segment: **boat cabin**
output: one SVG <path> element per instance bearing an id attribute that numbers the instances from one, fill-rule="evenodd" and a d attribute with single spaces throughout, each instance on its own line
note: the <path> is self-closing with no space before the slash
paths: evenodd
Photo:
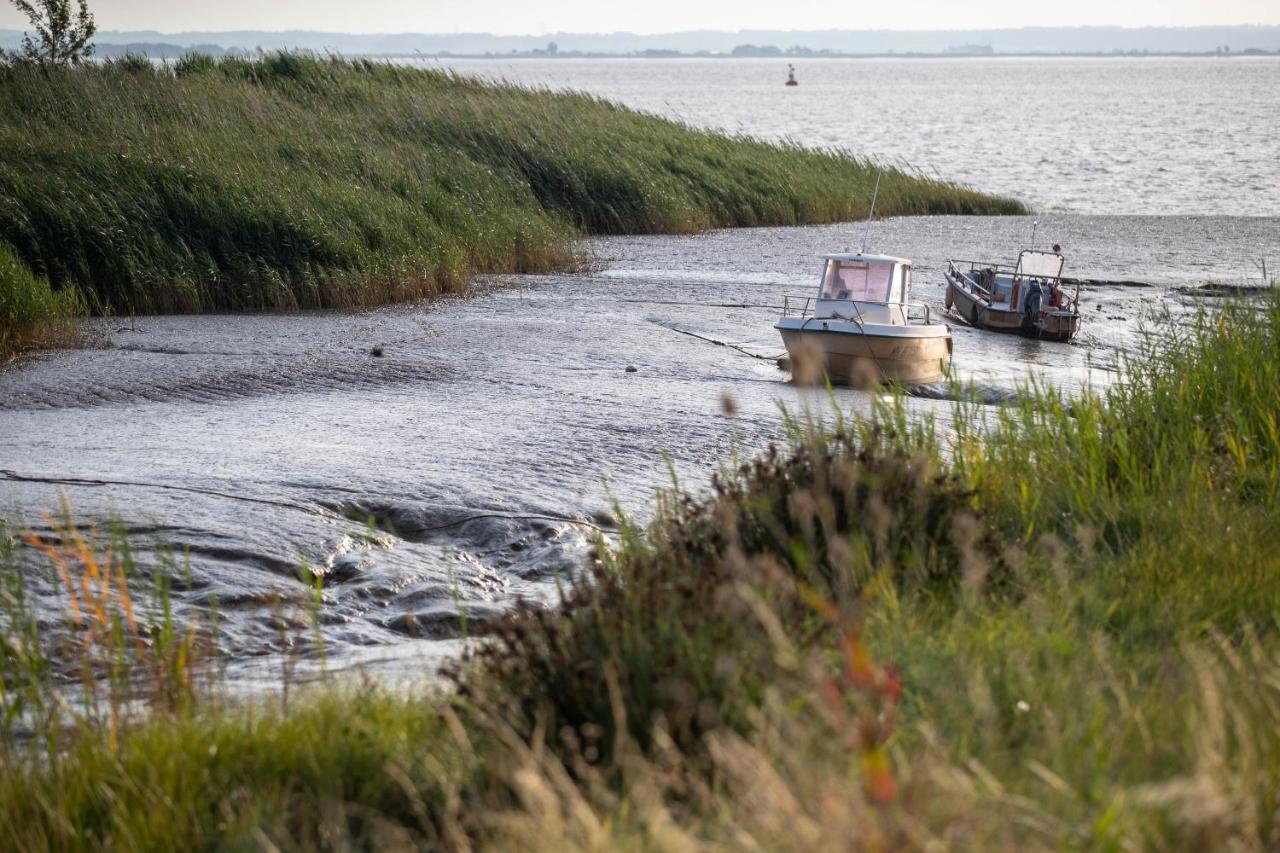
<path id="1" fill-rule="evenodd" d="M 911 284 L 911 262 L 905 259 L 887 256 L 852 254 L 824 255 L 825 265 L 813 316 L 820 318 L 831 317 L 883 324 L 908 325 L 907 313 Z"/>

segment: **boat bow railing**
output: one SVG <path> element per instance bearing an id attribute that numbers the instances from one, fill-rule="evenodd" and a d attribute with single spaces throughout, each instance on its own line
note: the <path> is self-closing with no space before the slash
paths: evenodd
<path id="1" fill-rule="evenodd" d="M 921 302 L 912 302 L 903 306 L 906 310 L 906 316 L 907 324 L 909 324 L 913 316 L 910 312 L 912 308 L 921 309 L 921 313 L 914 315 L 916 318 L 921 319 L 924 325 L 932 325 L 931 318 L 931 308 L 928 304 Z"/>
<path id="2" fill-rule="evenodd" d="M 884 306 L 890 309 L 897 309 L 902 325 L 910 325 L 913 319 L 922 321 L 924 325 L 931 325 L 931 307 L 924 302 L 896 303 L 868 300 L 847 301 L 841 300 L 823 300 L 827 301 L 838 301 L 849 306 L 855 312 L 850 316 L 843 316 L 837 313 L 833 314 L 834 318 L 845 319 L 862 325 L 866 320 L 863 316 L 860 305 Z M 812 296 L 784 295 L 783 317 L 792 316 L 802 318 L 815 317 L 817 298 Z"/>
<path id="3" fill-rule="evenodd" d="M 801 318 L 812 316 L 815 299 L 812 297 L 793 295 L 784 295 L 783 316 L 797 316 Z"/>
<path id="4" fill-rule="evenodd" d="M 957 280 L 971 290 L 979 294 L 988 301 L 991 297 L 991 290 L 980 283 L 979 276 L 974 275 L 975 271 L 986 270 L 991 270 L 997 275 L 1001 273 L 1012 274 L 1015 270 L 1007 265 L 991 264 L 979 261 L 948 260 L 948 275 L 953 279 Z M 967 272 L 961 269 L 961 264 L 969 266 Z"/>

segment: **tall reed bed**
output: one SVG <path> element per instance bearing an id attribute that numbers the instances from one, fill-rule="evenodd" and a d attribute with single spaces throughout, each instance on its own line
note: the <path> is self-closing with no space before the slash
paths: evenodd
<path id="1" fill-rule="evenodd" d="M 489 84 L 445 73 L 376 63 L 280 54 L 250 60 L 189 57 L 168 68 L 124 60 L 48 72 L 16 64 L 0 68 L 0 235 L 31 268 L 61 287 L 77 287 L 96 310 L 122 312 L 241 310 L 367 305 L 460 288 L 472 272 L 545 271 L 574 263 L 573 237 L 583 233 L 691 232 L 712 227 L 830 222 L 864 215 L 877 167 L 852 155 L 776 145 L 704 132 L 585 96 Z M 885 175 L 878 209 L 882 215 L 1024 212 L 1020 204 L 891 169 Z"/>
<path id="2" fill-rule="evenodd" d="M 54 289 L 46 278 L 34 275 L 9 247 L 0 242 L 0 365 L 25 351 L 70 343 L 76 339 L 79 318 L 85 313 L 84 304 L 75 288 Z"/>
<path id="3" fill-rule="evenodd" d="M 114 743 L 94 730 L 35 754 L 11 739 L 0 785 L 0 836 L 21 847 L 159 846 L 423 846 L 536 850 L 665 849 L 1274 849 L 1280 842 L 1280 557 L 1276 549 L 1280 298 L 1213 308 L 1132 360 L 1122 387 L 1069 399 L 1034 386 L 1014 406 L 991 413 L 961 399 L 951 428 L 908 420 L 900 399 L 880 406 L 873 417 L 793 418 L 787 444 L 718 474 L 708 494 L 666 493 L 648 527 L 625 525 L 551 608 L 520 607 L 458 664 L 451 696 L 394 694 L 335 684 L 283 709 L 266 701 L 246 707 L 200 703 L 158 719 L 135 715 Z"/>

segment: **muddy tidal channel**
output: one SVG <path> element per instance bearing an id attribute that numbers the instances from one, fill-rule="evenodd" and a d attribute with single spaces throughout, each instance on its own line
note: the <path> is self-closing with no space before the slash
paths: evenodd
<path id="1" fill-rule="evenodd" d="M 456 652 L 466 633 L 522 598 L 554 601 L 557 580 L 575 572 L 618 506 L 641 521 L 650 514 L 654 490 L 670 485 L 673 470 L 685 487 L 700 491 L 718 465 L 760 449 L 781 434 L 780 409 L 830 411 L 825 393 L 794 388 L 770 358 L 783 351 L 773 325 L 784 293 L 809 294 L 816 286 L 821 254 L 853 246 L 860 227 L 732 230 L 694 237 L 617 238 L 589 241 L 594 273 L 481 279 L 470 298 L 347 314 L 164 317 L 99 321 L 100 347 L 47 355 L 0 372 L 0 514 L 12 525 L 48 534 L 46 515 L 67 507 L 75 523 L 104 539 L 113 523 L 129 537 L 143 575 L 170 561 L 189 574 L 174 592 L 180 616 L 203 619 L 215 606 L 231 678 L 248 685 L 276 678 L 282 650 L 308 647 L 318 622 L 329 668 L 373 669 L 393 677 L 427 673 Z M 1239 281 L 1280 234 L 1280 219 L 1062 216 L 1041 218 L 1039 242 L 1063 244 L 1068 273 L 1126 283 L 1089 286 L 1083 291 L 1084 331 L 1073 345 L 1046 343 L 976 331 L 953 319 L 956 374 L 997 406 L 1030 374 L 1071 389 L 1113 381 L 1121 353 L 1133 350 L 1142 313 L 1164 306 L 1183 317 L 1199 298 L 1185 292 L 1211 280 Z M 869 249 L 915 260 L 915 298 L 942 310 L 941 271 L 948 256 L 1012 261 L 1031 235 L 1029 219 L 915 218 L 876 223 Z M 946 425 L 952 407 L 945 387 L 916 389 L 908 406 Z M 870 395 L 846 389 L 835 394 L 842 408 L 866 410 Z M 49 571 L 33 551 L 18 556 L 36 583 Z M 318 604 L 306 579 L 325 579 Z M 48 618 L 57 619 L 59 604 L 47 598 Z"/>

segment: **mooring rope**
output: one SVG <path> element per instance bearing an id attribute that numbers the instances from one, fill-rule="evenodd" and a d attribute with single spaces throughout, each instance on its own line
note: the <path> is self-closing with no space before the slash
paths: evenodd
<path id="1" fill-rule="evenodd" d="M 650 321 L 668 330 L 689 336 L 702 341 L 734 350 L 741 354 L 758 360 L 775 362 L 786 355 L 785 351 L 773 356 L 766 356 L 751 352 L 739 345 L 698 334 L 681 328 L 656 321 Z"/>

